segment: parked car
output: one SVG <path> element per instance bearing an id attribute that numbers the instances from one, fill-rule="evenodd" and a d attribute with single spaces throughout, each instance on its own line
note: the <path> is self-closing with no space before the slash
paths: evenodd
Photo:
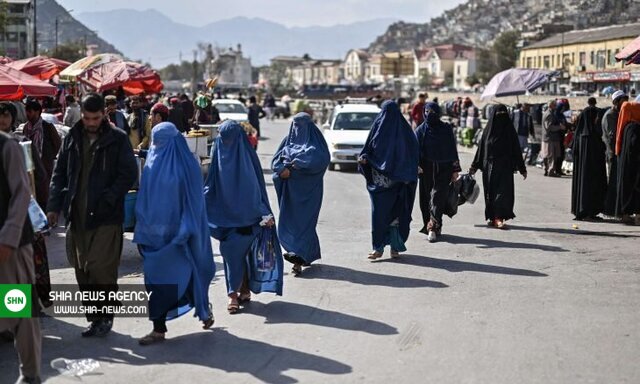
<path id="1" fill-rule="evenodd" d="M 247 109 L 240 101 L 231 99 L 214 99 L 211 103 L 215 106 L 219 113 L 221 121 L 228 120 L 226 119 L 234 120 L 238 122 L 243 122 L 248 121 Z"/>
<path id="2" fill-rule="evenodd" d="M 328 145 L 331 156 L 329 170 L 335 170 L 335 164 L 357 164 L 357 160 L 360 153 L 363 148 L 374 120 L 380 112 L 380 108 L 374 104 L 344 104 L 336 106 L 330 114 L 326 122 L 323 126 L 323 133 Z"/>

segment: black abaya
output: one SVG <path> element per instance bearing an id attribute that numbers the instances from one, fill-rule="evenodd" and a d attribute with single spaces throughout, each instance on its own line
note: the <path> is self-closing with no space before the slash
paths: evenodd
<path id="1" fill-rule="evenodd" d="M 513 176 L 514 170 L 526 175 L 526 170 L 517 135 L 505 106 L 501 104 L 495 108 L 484 132 L 472 164 L 472 170 L 483 170 L 483 183 L 485 203 L 485 219 L 490 220 L 499 219 L 506 220 L 516 218 L 513 210 L 515 198 Z"/>
<path id="2" fill-rule="evenodd" d="M 640 123 L 629 123 L 625 128 L 623 134 L 622 149 L 618 157 L 618 205 L 621 209 L 621 213 L 627 215 L 640 214 Z"/>
<path id="3" fill-rule="evenodd" d="M 607 183 L 605 153 L 606 149 L 602 139 L 600 110 L 595 107 L 588 107 L 580 114 L 572 145 L 573 157 L 573 163 L 572 198 L 571 211 L 575 216 L 579 220 L 596 216 L 604 210 L 604 204 L 606 196 Z"/>

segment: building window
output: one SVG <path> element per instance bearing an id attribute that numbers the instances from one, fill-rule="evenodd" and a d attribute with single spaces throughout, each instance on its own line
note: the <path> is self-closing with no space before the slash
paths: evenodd
<path id="1" fill-rule="evenodd" d="M 606 60 L 606 51 L 602 50 L 598 50 L 600 51 L 597 51 L 596 64 L 596 68 L 599 69 L 603 69 L 605 68 Z"/>
<path id="2" fill-rule="evenodd" d="M 590 65 L 594 65 L 595 63 L 595 53 L 596 52 L 592 51 L 590 53 Z"/>
<path id="3" fill-rule="evenodd" d="M 611 65 L 613 60 L 614 63 L 613 55 L 611 50 L 607 50 L 607 61 L 608 65 Z"/>
<path id="4" fill-rule="evenodd" d="M 569 65 L 573 65 L 571 66 L 575 65 L 575 53 L 572 52 L 571 55 L 571 64 Z"/>
<path id="5" fill-rule="evenodd" d="M 460 76 L 461 71 L 461 67 L 462 66 L 458 65 L 456 71 L 458 76 L 459 74 Z"/>
<path id="6" fill-rule="evenodd" d="M 550 60 L 549 56 L 544 56 L 543 60 L 544 60 L 543 64 L 543 68 L 545 69 L 549 69 L 550 67 Z"/>
<path id="7" fill-rule="evenodd" d="M 551 67 L 554 68 L 555 68 L 555 55 L 551 55 Z"/>
<path id="8" fill-rule="evenodd" d="M 580 52 L 579 55 L 579 65 L 582 66 L 586 66 L 586 52 Z"/>
<path id="9" fill-rule="evenodd" d="M 533 58 L 529 57 L 525 60 L 527 60 L 526 67 L 528 68 L 532 68 L 532 59 Z"/>

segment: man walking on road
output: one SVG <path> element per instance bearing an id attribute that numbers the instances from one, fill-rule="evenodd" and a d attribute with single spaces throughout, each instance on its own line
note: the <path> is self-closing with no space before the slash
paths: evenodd
<path id="1" fill-rule="evenodd" d="M 412 108 L 411 113 L 411 119 L 414 125 L 413 126 L 414 128 L 419 126 L 423 123 L 424 119 L 424 111 L 426 100 L 426 95 L 422 93 L 418 95 L 418 99 Z"/>
<path id="2" fill-rule="evenodd" d="M 48 206 L 48 220 L 53 227 L 58 223 L 58 214 L 62 211 L 70 224 L 67 228 L 67 257 L 74 269 L 79 288 L 83 290 L 117 291 L 118 268 L 123 244 L 124 198 L 136 179 L 137 167 L 134 155 L 126 133 L 119 129 L 113 128 L 104 116 L 104 101 L 99 94 L 89 94 L 82 101 L 82 120 L 75 125 L 66 137 L 54 172 Z M 82 333 L 82 337 L 104 336 L 110 331 L 113 323 L 113 315 L 103 315 L 87 314 L 87 319 L 92 324 Z M 107 301 L 100 301 L 97 306 L 105 308 Z"/>

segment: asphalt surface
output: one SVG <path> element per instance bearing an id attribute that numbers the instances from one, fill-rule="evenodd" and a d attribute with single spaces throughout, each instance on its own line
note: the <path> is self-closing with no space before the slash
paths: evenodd
<path id="1" fill-rule="evenodd" d="M 612 223 L 575 223 L 569 211 L 571 178 L 544 178 L 540 169 L 532 169 L 526 182 L 516 176 L 516 218 L 506 232 L 484 226 L 484 202 L 461 206 L 457 217 L 445 219 L 443 240 L 432 245 L 417 231 L 421 226 L 419 209 L 416 203 L 407 253 L 396 260 L 367 261 L 366 256 L 370 249 L 370 205 L 363 178 L 352 170 L 328 172 L 325 179 L 325 196 L 318 229 L 323 249 L 323 259 L 296 278 L 286 269 L 284 296 L 258 295 L 236 315 L 227 315 L 224 278 L 217 244 L 214 240 L 218 270 L 210 291 L 216 322 L 212 331 L 201 331 L 199 322 L 188 315 L 170 322 L 166 342 L 141 348 L 136 341 L 152 329 L 147 319 L 116 319 L 113 332 L 104 339 L 82 339 L 79 334 L 86 325 L 84 319 L 43 318 L 43 377 L 50 383 L 79 382 L 54 372 L 49 363 L 60 356 L 70 359 L 93 358 L 102 364 L 97 371 L 80 379 L 87 383 L 278 383 L 520 383 L 640 383 L 640 305 L 639 228 Z M 270 158 L 288 128 L 287 121 L 263 123 L 265 139 L 259 149 L 273 210 L 278 210 L 268 169 Z M 63 234 L 55 234 L 49 241 L 53 283 L 76 283 L 65 259 Z M 120 269 L 120 283 L 142 283 L 141 260 L 128 240 Z M 17 358 L 11 344 L 1 343 L 0 348 L 0 383 L 12 383 L 18 372 Z M 473 154 L 461 153 L 462 168 L 468 168 Z"/>

